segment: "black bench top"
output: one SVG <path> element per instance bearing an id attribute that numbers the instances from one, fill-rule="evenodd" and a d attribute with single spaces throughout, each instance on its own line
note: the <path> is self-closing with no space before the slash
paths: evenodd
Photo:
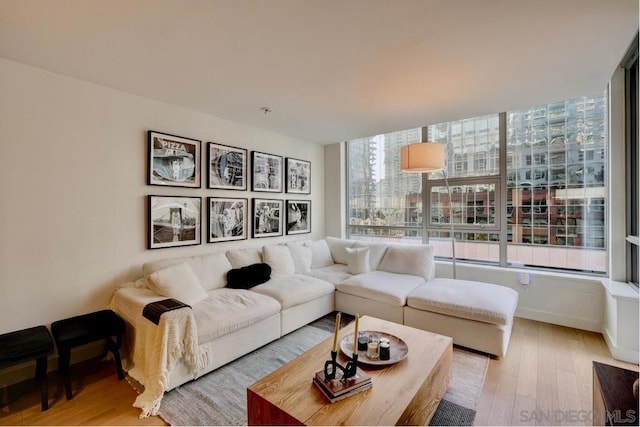
<path id="1" fill-rule="evenodd" d="M 52 338 L 48 330 L 45 326 L 38 326 L 30 328 L 0 335 L 0 368 L 25 361 L 47 356 L 53 353 L 54 346 Z"/>
<path id="2" fill-rule="evenodd" d="M 125 330 L 125 322 L 111 310 L 104 310 L 57 321 L 52 323 L 51 328 L 53 336 L 57 344 L 74 347 L 80 345 L 93 341 L 111 336 L 124 334 Z"/>

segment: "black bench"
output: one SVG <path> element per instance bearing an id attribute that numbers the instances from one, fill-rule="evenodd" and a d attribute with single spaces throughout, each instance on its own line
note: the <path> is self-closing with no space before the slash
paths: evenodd
<path id="1" fill-rule="evenodd" d="M 125 330 L 125 322 L 111 310 L 103 310 L 95 312 L 53 322 L 51 326 L 51 330 L 57 346 L 59 355 L 58 370 L 64 379 L 67 401 L 73 398 L 71 386 L 70 367 L 70 360 L 71 348 L 99 340 L 106 340 L 103 356 L 111 350 L 116 363 L 118 377 L 119 381 L 124 378 L 119 350 Z M 112 340 L 115 335 L 116 341 Z"/>
<path id="2" fill-rule="evenodd" d="M 36 366 L 35 377 L 40 382 L 41 388 L 41 406 L 43 411 L 48 410 L 47 357 L 53 353 L 53 343 L 52 338 L 48 330 L 44 325 L 0 335 L 0 369 L 12 365 L 36 359 Z"/>

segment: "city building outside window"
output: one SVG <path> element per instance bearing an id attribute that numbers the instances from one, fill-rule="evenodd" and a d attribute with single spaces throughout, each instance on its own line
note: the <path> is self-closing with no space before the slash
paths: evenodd
<path id="1" fill-rule="evenodd" d="M 353 140 L 348 143 L 348 212 L 349 236 L 353 239 L 365 239 L 374 238 L 378 239 L 403 240 L 407 242 L 422 243 L 422 175 L 401 173 L 400 163 L 400 148 L 405 145 L 419 142 L 421 138 L 421 129 L 418 128 Z"/>
<path id="2" fill-rule="evenodd" d="M 419 175 L 400 173 L 399 154 L 401 145 L 422 141 L 420 128 L 351 141 L 348 144 L 349 238 L 381 238 L 434 245 L 437 257 L 451 257 L 449 227 L 454 221 L 457 259 L 520 266 L 528 266 L 600 273 L 606 272 L 607 248 L 605 216 L 606 204 L 606 151 L 608 136 L 607 94 L 603 93 L 514 111 L 427 126 L 425 130 L 428 142 L 446 144 L 446 171 L 451 189 L 451 201 L 441 172 L 432 173 L 422 180 Z M 499 157 L 500 147 L 505 148 L 506 157 L 502 166 Z M 501 245 L 506 245 L 506 259 L 500 259 Z M 423 199 L 427 207 L 428 216 L 422 217 Z M 500 200 L 501 189 L 506 187 L 506 200 Z M 503 137 L 500 133 L 501 119 L 506 132 Z M 505 241 L 500 240 L 501 231 L 506 237 Z"/>

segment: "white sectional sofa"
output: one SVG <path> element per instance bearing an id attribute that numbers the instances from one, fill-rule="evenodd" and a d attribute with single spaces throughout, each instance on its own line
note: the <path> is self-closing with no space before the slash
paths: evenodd
<path id="1" fill-rule="evenodd" d="M 485 283 L 436 278 L 432 247 L 424 245 L 402 245 L 354 241 L 329 237 L 316 241 L 299 241 L 259 248 L 237 249 L 194 257 L 164 259 L 143 264 L 144 278 L 123 286 L 114 293 L 111 308 L 124 318 L 130 328 L 129 374 L 145 386 L 145 392 L 139 396 L 134 405 L 143 409 L 143 415 L 155 414 L 164 392 L 213 370 L 334 310 L 352 314 L 369 315 L 454 337 L 454 343 L 499 356 L 506 355 L 518 294 L 510 288 Z M 265 262 L 271 267 L 271 279 L 245 290 L 227 287 L 227 272 Z M 162 315 L 157 326 L 141 315 L 146 304 L 172 297 L 192 307 L 170 311 Z"/>

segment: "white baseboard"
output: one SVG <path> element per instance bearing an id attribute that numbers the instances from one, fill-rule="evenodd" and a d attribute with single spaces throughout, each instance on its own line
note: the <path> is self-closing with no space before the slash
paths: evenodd
<path id="1" fill-rule="evenodd" d="M 0 370 L 0 386 L 7 386 L 31 379 L 35 378 L 35 360 L 11 366 L 4 369 Z M 104 348 L 104 341 L 97 341 L 72 349 L 71 355 L 71 363 L 72 365 L 89 359 L 101 355 Z M 51 372 L 57 370 L 58 356 L 55 352 L 53 355 L 49 356 L 47 363 L 47 372 Z"/>
<path id="2" fill-rule="evenodd" d="M 518 307 L 516 311 L 515 315 L 522 318 L 544 322 L 594 332 L 602 333 L 602 326 L 601 321 L 597 321 L 556 314 L 542 311 Z"/>
<path id="3" fill-rule="evenodd" d="M 612 355 L 615 359 L 630 363 L 637 364 L 639 363 L 640 356 L 640 352 L 636 350 L 620 347 L 615 344 L 607 328 L 603 326 L 603 335 L 607 345 Z"/>

